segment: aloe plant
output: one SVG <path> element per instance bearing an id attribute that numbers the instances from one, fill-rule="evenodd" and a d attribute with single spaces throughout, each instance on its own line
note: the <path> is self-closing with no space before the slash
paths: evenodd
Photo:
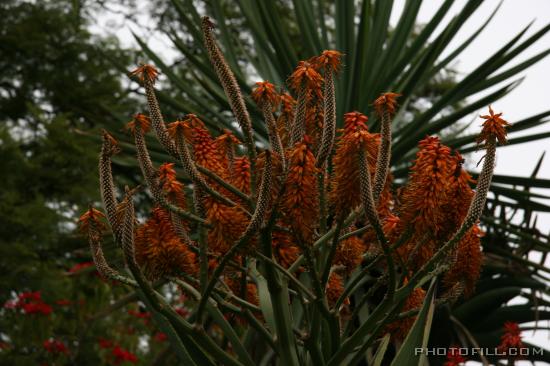
<path id="1" fill-rule="evenodd" d="M 372 99 L 375 123 L 368 127 L 369 116 L 357 111 L 343 114 L 344 127 L 337 132 L 338 110 L 339 90 L 353 89 L 354 80 L 346 79 L 340 51 L 328 50 L 299 62 L 288 78 L 292 94 L 277 90 L 269 81 L 258 82 L 249 97 L 240 90 L 238 72 L 234 73 L 215 38 L 211 21 L 205 16 L 200 24 L 209 61 L 237 123 L 224 122 L 230 130 L 220 134 L 194 113 L 167 125 L 160 106 L 168 101 L 153 88 L 159 72 L 152 65 L 142 65 L 131 73 L 145 87 L 150 117 L 138 113 L 128 127 L 133 133 L 137 160 L 154 206 L 149 218 L 143 223 L 135 215 L 134 198 L 141 188 L 126 188 L 124 198 L 118 201 L 110 162 L 120 144 L 105 131 L 100 159 L 100 186 L 107 219 L 116 242 L 121 246 L 129 276 L 108 265 L 101 246 L 102 213 L 92 208 L 81 217 L 98 270 L 106 277 L 136 288 L 171 341 L 173 349 L 185 364 L 218 364 L 241 365 L 272 364 L 295 365 L 303 364 L 352 365 L 363 362 L 379 364 L 389 358 L 394 365 L 417 364 L 423 360 L 413 349 L 428 346 L 435 310 L 453 306 L 462 295 L 472 299 L 453 309 L 452 320 L 475 341 L 465 325 L 472 310 L 486 303 L 475 287 L 481 271 L 481 220 L 493 176 L 497 144 L 506 143 L 506 133 L 514 128 L 489 107 L 481 133 L 471 141 L 486 152 L 474 191 L 472 177 L 464 170 L 462 156 L 432 135 L 413 142 L 418 151 L 405 186 L 397 193 L 390 168 L 401 145 L 418 134 L 409 132 L 406 139 L 391 129 L 400 115 L 397 100 L 402 94 L 386 92 Z M 169 281 L 190 297 L 191 315 L 181 318 L 154 285 L 155 281 Z M 168 159 L 180 164 L 189 185 L 179 182 L 172 162 L 155 167 L 145 135 L 151 126 Z M 498 307 L 515 292 L 503 290 L 503 297 L 491 297 L 489 303 Z M 503 328 L 497 314 L 485 322 Z M 261 130 L 256 129 L 258 118 L 264 121 Z M 246 100 L 257 104 L 252 113 Z M 254 3 L 262 9 L 270 3 Z M 528 319 L 502 319 L 520 322 Z M 371 132 L 378 125 L 381 133 Z"/>

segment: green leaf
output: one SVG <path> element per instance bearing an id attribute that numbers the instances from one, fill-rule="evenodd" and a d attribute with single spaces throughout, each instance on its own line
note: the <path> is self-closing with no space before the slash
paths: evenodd
<path id="1" fill-rule="evenodd" d="M 522 287 L 505 287 L 490 290 L 476 295 L 454 309 L 453 312 L 454 316 L 463 323 L 469 323 L 470 321 L 474 321 L 490 314 L 497 309 L 503 304 L 521 293 Z"/>
<path id="2" fill-rule="evenodd" d="M 376 352 L 374 356 L 373 366 L 381 366 L 390 340 L 391 336 L 388 332 L 383 338 L 379 346 L 378 347 Z"/>
<path id="3" fill-rule="evenodd" d="M 436 285 L 436 281 L 434 278 L 428 290 L 422 307 L 412 327 L 396 355 L 391 364 L 393 366 L 416 366 L 420 364 L 422 357 L 415 350 L 420 347 L 424 348 L 427 346 L 429 337 L 435 304 L 434 294 Z"/>

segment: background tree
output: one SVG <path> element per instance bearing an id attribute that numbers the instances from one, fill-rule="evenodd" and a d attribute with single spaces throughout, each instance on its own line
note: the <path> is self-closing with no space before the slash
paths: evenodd
<path id="1" fill-rule="evenodd" d="M 151 364 L 163 347 L 164 338 L 149 321 L 148 314 L 136 304 L 135 294 L 116 302 L 121 296 L 121 291 L 112 289 L 93 269 L 89 252 L 81 236 L 75 231 L 77 215 L 99 199 L 97 189 L 97 142 L 80 133 L 107 124 L 115 126 L 134 112 L 135 104 L 126 80 L 104 55 L 125 65 L 134 64 L 134 51 L 121 49 L 117 39 L 93 36 L 88 30 L 90 15 L 103 11 L 96 3 L 92 6 L 74 1 L 48 1 L 32 2 L 9 0 L 0 3 L 0 71 L 0 169 L 2 173 L 0 184 L 0 301 L 4 306 L 0 312 L 0 363 L 8 365 L 65 364 L 89 365 L 135 363 Z M 150 338 L 148 350 L 138 347 L 144 336 Z"/>

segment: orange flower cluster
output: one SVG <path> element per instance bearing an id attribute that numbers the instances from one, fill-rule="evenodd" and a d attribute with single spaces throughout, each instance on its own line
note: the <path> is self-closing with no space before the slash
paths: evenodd
<path id="1" fill-rule="evenodd" d="M 410 241 L 397 252 L 405 259 L 413 255 L 413 271 L 427 261 L 439 247 L 455 233 L 465 218 L 474 194 L 470 185 L 475 182 L 471 177 L 462 167 L 463 159 L 458 152 L 452 154 L 450 148 L 442 144 L 437 137 L 427 137 L 419 143 L 419 150 L 407 185 L 404 190 L 401 199 L 399 232 L 403 232 L 407 225 L 412 225 L 414 232 Z M 471 295 L 479 276 L 482 263 L 482 253 L 480 244 L 481 230 L 476 225 L 463 237 L 452 255 L 455 259 L 450 270 L 445 277 L 445 284 L 449 289 L 458 282 L 464 283 L 464 291 L 466 296 Z M 419 245 L 417 252 L 412 251 Z"/>
<path id="2" fill-rule="evenodd" d="M 325 289 L 327 303 L 332 308 L 344 291 L 347 278 L 360 267 L 367 251 L 383 259 L 371 274 L 395 268 L 388 277 L 388 294 L 400 294 L 396 278 L 412 275 L 447 242 L 464 222 L 475 194 L 471 187 L 474 179 L 462 168 L 463 158 L 435 137 L 428 136 L 421 141 L 407 184 L 394 197 L 392 177 L 388 170 L 391 159 L 391 123 L 398 110 L 396 93 L 384 93 L 372 103 L 382 122 L 380 133 L 369 132 L 367 115 L 356 111 L 343 114 L 343 129 L 337 131 L 336 103 L 334 78 L 341 66 L 342 53 L 330 50 L 299 64 L 287 81 L 297 99 L 286 93 L 280 92 L 268 81 L 257 82 L 251 97 L 258 104 L 266 121 L 270 145 L 264 153 L 256 150 L 248 111 L 236 82 L 213 39 L 209 23 L 205 23 L 210 56 L 217 59 L 214 65 L 229 99 L 231 108 L 244 131 L 247 156 L 242 155 L 239 141 L 229 130 L 214 137 L 202 121 L 192 113 L 166 127 L 152 86 L 159 73 L 152 66 L 144 65 L 133 72 L 145 82 L 153 127 L 164 147 L 179 160 L 195 186 L 196 212 L 180 212 L 186 205 L 185 187 L 177 179 L 173 163 L 161 164 L 155 177 L 149 156 L 137 157 L 148 162 L 148 183 L 157 178 L 171 205 L 164 205 L 186 218 L 185 229 L 196 226 L 206 230 L 207 243 L 200 242 L 201 258 L 207 258 L 208 263 L 202 263 L 201 286 L 208 270 L 215 272 L 205 290 L 207 295 L 222 278 L 234 294 L 240 297 L 243 274 L 223 266 L 232 260 L 246 267 L 246 257 L 254 253 L 257 238 L 271 232 L 272 258 L 285 268 L 293 267 L 303 253 L 309 271 L 318 291 Z M 185 273 L 195 275 L 197 271 L 197 255 L 186 245 L 192 241 L 176 215 L 157 206 L 146 222 L 138 226 L 135 237 L 135 257 L 147 277 L 153 279 Z M 466 296 L 472 293 L 482 265 L 481 229 L 475 224 L 462 238 L 447 258 L 451 268 L 444 276 L 444 284 L 448 289 L 464 287 Z M 485 120 L 479 142 L 504 143 L 507 123 L 490 108 Z M 416 318 L 410 317 L 392 323 L 385 328 L 399 341 L 405 337 Z M 422 288 L 415 288 L 405 301 L 404 311 L 420 307 L 426 295 Z M 91 208 L 80 220 L 84 230 L 93 225 L 101 228 L 101 213 Z M 148 132 L 151 123 L 145 115 L 137 114 L 128 125 L 129 130 Z M 247 283 L 245 300 L 258 305 L 256 284 Z M 395 244 L 404 233 L 410 230 L 412 234 L 398 250 L 386 247 Z M 111 175 L 109 155 L 104 153 L 107 166 L 103 175 Z M 363 203 L 363 215 L 348 216 Z M 480 216 L 469 215 L 468 226 Z M 237 242 L 247 243 L 247 248 L 234 247 Z M 129 220 L 125 220 L 124 234 L 128 233 Z M 103 179 L 107 188 L 113 186 L 112 181 Z M 209 297 L 202 296 L 200 310 Z M 110 200 L 117 204 L 112 188 Z M 347 298 L 342 304 L 347 307 L 350 303 Z M 513 344 L 509 336 L 504 344 Z M 351 233 L 358 228 L 362 234 Z M 229 251 L 234 257 L 225 256 Z"/>
<path id="3" fill-rule="evenodd" d="M 150 218 L 143 224 L 137 228 L 135 238 L 135 254 L 137 263 L 142 267 L 145 275 L 151 280 L 160 278 L 164 276 L 176 276 L 181 273 L 196 274 L 197 270 L 196 260 L 196 256 L 177 236 L 171 223 L 170 214 L 163 209 L 159 208 L 154 208 Z"/>
<path id="4" fill-rule="evenodd" d="M 362 257 L 366 250 L 366 244 L 360 237 L 352 236 L 340 242 L 336 250 L 333 262 L 335 264 L 344 266 L 344 271 L 348 274 L 350 273 L 362 263 Z"/>
<path id="5" fill-rule="evenodd" d="M 301 253 L 299 248 L 296 246 L 292 237 L 289 233 L 280 231 L 274 231 L 272 235 L 272 242 L 273 252 L 276 259 L 279 264 L 286 268 L 290 267 L 297 259 Z"/>
<path id="6" fill-rule="evenodd" d="M 359 162 L 358 157 L 361 150 L 366 153 L 370 171 L 373 177 L 380 140 L 379 134 L 373 134 L 369 132 L 366 123 L 368 119 L 366 116 L 358 112 L 352 112 L 344 115 L 344 119 L 345 125 L 340 138 L 337 144 L 336 151 L 333 160 L 333 172 L 331 182 L 330 201 L 334 208 L 337 216 L 341 217 L 346 215 L 359 205 L 360 201 L 358 198 L 360 186 L 359 173 Z"/>
<path id="7" fill-rule="evenodd" d="M 159 167 L 158 172 L 159 179 L 161 183 L 161 188 L 167 193 L 167 197 L 169 201 L 177 205 L 183 209 L 186 205 L 186 201 L 183 184 L 177 180 L 176 173 L 174 167 L 175 163 L 164 163 Z"/>
<path id="8" fill-rule="evenodd" d="M 333 307 L 338 299 L 343 294 L 344 290 L 344 282 L 342 276 L 335 272 L 332 272 L 329 277 L 326 287 L 325 292 L 326 290 L 327 301 L 330 307 Z M 349 299 L 346 298 L 343 304 L 345 305 L 349 305 Z"/>
<path id="9" fill-rule="evenodd" d="M 319 222 L 319 200 L 317 186 L 317 174 L 318 170 L 315 166 L 315 158 L 310 148 L 307 135 L 303 142 L 299 142 L 289 151 L 289 169 L 287 179 L 285 184 L 286 188 L 281 204 L 281 210 L 283 214 L 283 219 L 286 224 L 290 226 L 299 239 L 305 244 L 311 244 L 314 235 L 314 231 Z"/>
<path id="10" fill-rule="evenodd" d="M 232 176 L 231 183 L 242 192 L 248 194 L 250 193 L 250 163 L 248 157 L 242 156 L 235 159 L 234 164 L 234 171 Z"/>
<path id="11" fill-rule="evenodd" d="M 412 317 L 409 317 L 395 321 L 389 324 L 385 329 L 385 333 L 390 333 L 393 340 L 399 341 L 403 341 L 412 327 L 416 319 L 416 316 Z M 411 310 L 420 308 L 422 305 L 425 298 L 426 292 L 421 288 L 415 288 L 406 300 L 402 310 L 403 312 Z"/>

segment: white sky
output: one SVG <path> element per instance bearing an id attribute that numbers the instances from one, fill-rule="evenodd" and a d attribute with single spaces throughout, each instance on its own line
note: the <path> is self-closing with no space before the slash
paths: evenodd
<path id="1" fill-rule="evenodd" d="M 527 36 L 533 33 L 550 22 L 550 0 L 504 0 L 502 5 L 496 16 L 474 43 L 467 48 L 459 58 L 460 62 L 453 66 L 464 75 L 471 71 L 514 36 L 531 21 L 535 20 Z M 528 69 L 525 74 L 526 78 L 514 91 L 493 105 L 496 112 L 504 112 L 503 117 L 512 123 L 527 117 L 550 109 L 550 56 Z M 496 172 L 500 174 L 526 176 L 530 175 L 541 153 L 549 148 L 550 138 L 539 141 L 499 148 L 498 153 Z M 487 18 L 498 4 L 499 0 L 486 0 L 471 19 L 466 24 L 448 48 L 452 50 L 481 25 Z M 422 6 L 419 17 L 420 22 L 427 23 L 444 0 L 425 0 Z M 148 39 L 150 46 L 166 59 L 172 59 L 176 54 L 167 48 L 169 43 L 161 38 Z M 524 336 L 526 340 L 532 343 L 550 348 L 550 331 L 538 331 L 534 336 L 532 332 L 526 332 Z M 550 34 L 547 34 L 526 52 L 519 61 L 550 48 Z M 549 151 L 537 177 L 550 179 L 550 151 Z M 539 215 L 539 227 L 545 233 L 550 232 L 550 214 Z M 117 34 L 126 45 L 135 45 L 129 29 L 122 29 Z M 406 0 L 396 0 L 392 21 L 396 21 Z M 527 134 L 550 132 L 550 122 L 535 129 L 529 129 Z M 467 0 L 456 0 L 450 12 L 453 16 L 462 8 Z M 108 19 L 101 19 L 95 29 L 101 31 L 108 29 Z M 146 14 L 145 7 L 146 2 L 140 2 L 135 14 Z M 469 156 L 470 161 L 477 161 L 481 154 Z M 479 123 L 475 123 L 471 128 L 478 128 Z M 550 195 L 548 191 L 539 191 L 543 194 Z M 505 67 L 504 71 L 518 62 Z M 478 112 L 485 114 L 485 109 Z M 476 364 L 469 361 L 468 365 Z"/>

